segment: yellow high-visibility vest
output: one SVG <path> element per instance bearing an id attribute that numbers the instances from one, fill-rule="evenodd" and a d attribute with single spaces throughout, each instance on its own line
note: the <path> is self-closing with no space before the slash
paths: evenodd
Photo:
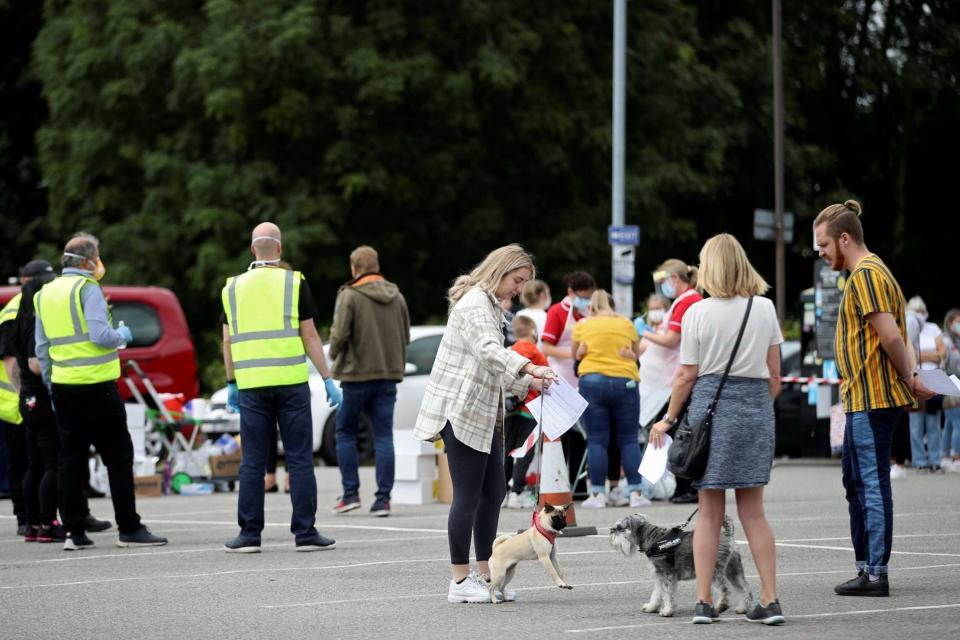
<path id="1" fill-rule="evenodd" d="M 305 350 L 300 335 L 299 304 L 300 272 L 283 269 L 261 267 L 228 279 L 222 293 L 222 302 L 229 325 L 230 347 L 238 389 L 247 389 L 305 383 L 309 376 Z"/>
<path id="2" fill-rule="evenodd" d="M 118 380 L 121 370 L 117 349 L 99 346 L 91 341 L 81 302 L 81 291 L 84 286 L 101 286 L 93 278 L 76 275 L 65 275 L 45 285 L 35 296 L 35 312 L 41 323 L 50 345 L 49 354 L 52 364 L 51 382 L 59 384 L 82 385 Z"/>
<path id="3" fill-rule="evenodd" d="M 6 372 L 6 368 L 0 361 L 0 420 L 12 424 L 22 424 L 22 419 L 19 409 L 19 395 Z M 0 312 L 0 326 L 14 320 L 19 310 L 22 293 L 17 293 Z"/>

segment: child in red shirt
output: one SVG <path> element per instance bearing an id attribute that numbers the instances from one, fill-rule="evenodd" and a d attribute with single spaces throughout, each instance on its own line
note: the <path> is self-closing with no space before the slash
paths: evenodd
<path id="1" fill-rule="evenodd" d="M 515 460 L 508 453 L 521 446 L 536 426 L 536 422 L 527 409 L 526 404 L 536 398 L 539 394 L 531 389 L 517 411 L 508 414 L 505 423 L 505 462 L 504 467 L 508 486 L 512 478 L 512 485 L 508 494 L 506 506 L 510 508 L 532 508 L 534 504 L 533 496 L 523 495 L 526 488 L 526 475 L 535 450 L 532 446 L 524 457 Z M 513 327 L 516 341 L 510 348 L 539 366 L 548 366 L 547 358 L 537 349 L 537 329 L 535 321 L 525 316 L 516 316 L 513 320 Z"/>

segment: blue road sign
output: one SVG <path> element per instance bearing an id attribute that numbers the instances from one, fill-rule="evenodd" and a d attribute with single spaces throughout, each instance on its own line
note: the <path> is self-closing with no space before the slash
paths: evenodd
<path id="1" fill-rule="evenodd" d="M 640 239 L 640 228 L 636 225 L 611 226 L 608 227 L 608 240 L 610 245 L 630 245 L 634 246 L 639 245 Z"/>

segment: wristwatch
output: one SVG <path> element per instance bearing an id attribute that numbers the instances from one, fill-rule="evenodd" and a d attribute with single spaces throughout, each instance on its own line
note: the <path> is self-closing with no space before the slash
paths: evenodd
<path id="1" fill-rule="evenodd" d="M 666 422 L 671 425 L 671 426 L 676 424 L 677 422 L 677 418 L 671 418 L 670 419 L 669 414 L 665 413 L 662 418 L 661 421 Z"/>

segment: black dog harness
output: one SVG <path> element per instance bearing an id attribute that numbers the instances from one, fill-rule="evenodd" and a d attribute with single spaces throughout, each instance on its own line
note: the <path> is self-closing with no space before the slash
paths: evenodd
<path id="1" fill-rule="evenodd" d="M 672 565 L 674 561 L 676 550 L 680 545 L 685 537 L 692 533 L 684 531 L 698 511 L 696 508 L 694 511 L 683 524 L 673 527 L 667 531 L 644 552 L 648 558 L 656 558 L 661 557 L 665 558 L 668 563 Z"/>

